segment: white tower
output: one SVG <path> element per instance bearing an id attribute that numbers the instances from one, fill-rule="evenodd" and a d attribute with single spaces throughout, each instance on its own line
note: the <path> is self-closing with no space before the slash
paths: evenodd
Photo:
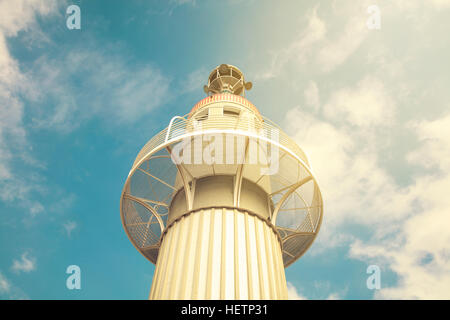
<path id="1" fill-rule="evenodd" d="M 288 299 L 284 269 L 300 257 L 311 245 L 319 230 L 322 218 L 322 197 L 305 154 L 281 129 L 260 114 L 250 101 L 244 98 L 246 90 L 250 90 L 252 85 L 244 79 L 242 72 L 234 66 L 223 64 L 213 70 L 204 89 L 208 96 L 196 104 L 188 115 L 173 117 L 168 126 L 149 141 L 138 154 L 126 181 L 122 194 L 120 208 L 123 225 L 131 241 L 140 252 L 156 266 L 149 299 Z"/>

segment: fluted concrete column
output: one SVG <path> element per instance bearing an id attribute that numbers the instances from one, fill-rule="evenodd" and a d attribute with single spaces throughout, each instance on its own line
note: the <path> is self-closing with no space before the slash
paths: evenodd
<path id="1" fill-rule="evenodd" d="M 149 299 L 287 299 L 287 289 L 279 239 L 271 225 L 260 217 L 251 213 L 231 208 L 209 208 L 197 210 L 182 216 L 171 224 L 164 234 L 156 266 Z"/>

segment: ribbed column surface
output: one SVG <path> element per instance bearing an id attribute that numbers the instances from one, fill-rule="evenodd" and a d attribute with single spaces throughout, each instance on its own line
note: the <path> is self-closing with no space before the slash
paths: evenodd
<path id="1" fill-rule="evenodd" d="M 223 208 L 213 208 L 201 210 L 185 215 L 171 225 L 164 236 L 157 262 L 149 299 L 287 299 L 287 289 L 280 244 L 274 230 L 264 221 L 255 215 L 235 209 Z"/>

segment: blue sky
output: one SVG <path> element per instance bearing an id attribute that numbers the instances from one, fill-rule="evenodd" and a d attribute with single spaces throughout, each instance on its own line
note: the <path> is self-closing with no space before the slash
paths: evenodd
<path id="1" fill-rule="evenodd" d="M 336 1 L 104 1 L 0 0 L 0 299 L 143 299 L 148 298 L 154 267 L 134 249 L 122 228 L 119 213 L 120 194 L 127 174 L 139 149 L 175 115 L 184 115 L 204 94 L 202 88 L 211 69 L 224 62 L 238 66 L 254 86 L 247 96 L 263 114 L 281 125 L 308 154 L 323 192 L 325 208 L 322 230 L 310 250 L 286 271 L 291 298 L 330 299 L 450 298 L 450 292 L 450 203 L 446 192 L 450 187 L 449 37 L 450 0 Z M 67 290 L 65 269 L 72 264 L 80 265 L 82 275 L 82 290 Z M 81 31 L 66 28 L 66 7 L 76 3 L 81 9 Z M 368 290 L 366 269 L 371 263 L 381 267 L 381 290 Z M 367 29 L 367 7 L 375 3 L 380 9 L 381 29 Z"/>

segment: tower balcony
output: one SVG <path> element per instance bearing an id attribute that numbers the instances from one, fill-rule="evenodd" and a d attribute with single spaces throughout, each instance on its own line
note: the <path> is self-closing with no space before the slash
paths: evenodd
<path id="1" fill-rule="evenodd" d="M 265 211 L 259 216 L 277 232 L 282 251 L 282 258 L 285 268 L 296 260 L 310 247 L 318 232 L 322 218 L 323 203 L 321 194 L 304 152 L 295 142 L 274 123 L 261 115 L 251 102 L 241 96 L 224 92 L 209 96 L 202 100 L 186 115 L 173 117 L 168 126 L 149 140 L 138 154 L 126 181 L 121 198 L 121 215 L 125 230 L 135 247 L 152 262 L 156 263 L 162 239 L 167 231 L 183 214 L 202 209 L 197 203 L 203 203 L 195 192 L 196 186 L 200 189 L 204 181 L 218 177 L 230 177 L 229 184 L 223 183 L 223 190 L 229 190 L 230 198 L 226 205 L 222 203 L 217 205 L 237 208 L 246 212 Z M 244 190 L 261 190 L 267 202 L 263 210 L 257 210 L 251 206 L 252 201 L 240 200 L 242 191 L 235 181 L 240 181 Z M 195 150 L 195 139 L 200 140 L 200 152 L 202 157 L 210 145 L 215 145 L 212 160 L 196 162 L 195 158 L 199 152 Z M 188 160 L 177 163 L 174 159 L 174 154 L 186 143 L 192 145 Z M 255 164 L 251 158 L 257 154 L 259 161 Z M 231 141 L 232 149 L 227 148 L 227 141 Z M 223 140 L 218 148 L 217 140 Z M 230 164 L 226 159 L 233 159 Z M 185 147 L 182 156 L 186 154 Z M 213 199 L 213 192 L 209 197 Z"/>

